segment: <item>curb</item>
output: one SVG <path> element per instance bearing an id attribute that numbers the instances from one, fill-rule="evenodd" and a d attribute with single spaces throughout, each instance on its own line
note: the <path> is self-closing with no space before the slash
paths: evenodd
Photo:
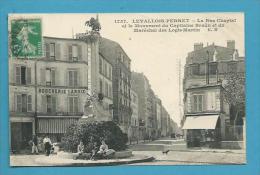
<path id="1" fill-rule="evenodd" d="M 150 156 L 146 156 L 145 158 L 130 160 L 117 161 L 105 162 L 94 162 L 96 161 L 90 162 L 80 162 L 62 163 L 63 162 L 55 163 L 50 163 L 42 161 L 36 159 L 35 162 L 39 163 L 37 164 L 43 164 L 40 166 L 50 166 L 61 167 L 68 166 L 79 167 L 84 166 L 84 167 L 101 166 L 112 166 L 128 164 L 141 163 L 146 162 L 150 162 L 154 160 L 155 160 L 155 158 Z"/>

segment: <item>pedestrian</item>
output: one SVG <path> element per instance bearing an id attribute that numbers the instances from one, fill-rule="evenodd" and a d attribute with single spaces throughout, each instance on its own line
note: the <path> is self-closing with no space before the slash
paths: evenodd
<path id="1" fill-rule="evenodd" d="M 91 152 L 92 152 L 91 155 L 90 161 L 91 160 L 95 160 L 96 159 L 96 155 L 98 151 L 98 149 L 97 142 L 94 142 Z"/>
<path id="2" fill-rule="evenodd" d="M 111 149 L 109 149 L 107 144 L 106 144 L 104 140 L 102 140 L 101 143 L 99 150 L 97 153 L 99 156 L 99 157 L 104 158 L 108 158 L 112 157 L 115 153 L 115 150 Z"/>
<path id="3" fill-rule="evenodd" d="M 36 154 L 40 153 L 38 151 L 38 139 L 36 135 L 33 135 L 32 142 L 32 154 L 36 153 Z"/>
<path id="4" fill-rule="evenodd" d="M 50 154 L 51 149 L 52 145 L 50 138 L 49 139 L 48 135 L 46 135 L 43 140 L 43 142 L 45 149 L 46 156 L 49 156 Z"/>

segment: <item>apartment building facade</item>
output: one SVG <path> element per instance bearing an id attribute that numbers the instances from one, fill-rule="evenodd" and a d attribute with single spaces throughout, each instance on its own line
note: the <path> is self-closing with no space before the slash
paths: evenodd
<path id="1" fill-rule="evenodd" d="M 59 142 L 69 125 L 78 121 L 83 115 L 85 102 L 89 94 L 102 94 L 102 102 L 101 106 L 103 115 L 96 116 L 95 120 L 112 120 L 112 106 L 113 102 L 112 87 L 112 65 L 103 56 L 99 54 L 98 46 L 99 40 L 97 35 L 95 40 L 89 38 L 89 36 L 85 36 L 74 39 L 48 37 L 44 37 L 44 53 L 42 58 L 32 59 L 9 58 L 9 97 L 11 141 L 11 149 L 15 151 L 23 149 L 27 145 L 33 134 L 36 134 L 41 137 L 48 134 L 54 142 Z"/>
<path id="2" fill-rule="evenodd" d="M 230 106 L 224 98 L 224 85 L 226 82 L 226 77 L 229 73 L 233 72 L 243 77 L 245 72 L 244 57 L 239 57 L 238 51 L 235 47 L 235 41 L 227 41 L 227 47 L 217 46 L 214 43 L 205 47 L 204 48 L 202 43 L 196 43 L 192 52 L 188 53 L 186 60 L 184 82 L 183 80 L 184 88 L 184 110 L 185 120 L 183 128 L 187 131 L 187 139 L 191 140 L 196 138 L 204 143 L 207 141 L 219 141 L 227 139 L 227 134 L 229 134 L 229 130 L 232 114 L 230 110 Z M 243 120 L 240 124 L 243 125 Z"/>

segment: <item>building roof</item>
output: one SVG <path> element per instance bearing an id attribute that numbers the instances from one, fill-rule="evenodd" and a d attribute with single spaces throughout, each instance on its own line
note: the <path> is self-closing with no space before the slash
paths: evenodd
<path id="1" fill-rule="evenodd" d="M 123 52 L 127 57 L 129 61 L 131 61 L 119 43 L 116 42 L 106 38 L 100 37 L 99 50 L 99 51 L 105 58 L 109 59 L 110 62 L 115 63 L 117 57 L 118 58 L 119 56 L 119 51 L 123 51 Z"/>
<path id="2" fill-rule="evenodd" d="M 237 49 L 232 49 L 227 47 L 219 46 L 213 44 L 208 46 L 207 46 L 200 49 L 189 52 L 187 59 L 192 59 L 193 64 L 194 63 L 200 63 L 204 62 L 208 59 L 208 55 L 207 50 L 209 53 L 209 59 L 210 61 L 213 60 L 213 56 L 215 53 L 216 51 L 216 60 L 219 61 L 232 60 L 234 52 L 237 52 Z M 243 59 L 243 57 L 238 57 L 239 59 Z"/>

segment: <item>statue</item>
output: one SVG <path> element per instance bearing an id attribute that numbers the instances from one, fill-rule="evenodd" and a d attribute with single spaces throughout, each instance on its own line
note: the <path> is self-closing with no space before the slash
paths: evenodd
<path id="1" fill-rule="evenodd" d="M 88 95 L 84 104 L 83 116 L 82 117 L 83 119 L 86 118 L 90 120 L 108 120 L 110 117 L 109 111 L 105 110 L 104 111 L 102 99 L 100 99 L 100 95 L 96 93 L 92 93 L 94 94 L 88 94 Z"/>
<path id="2" fill-rule="evenodd" d="M 101 30 L 101 26 L 98 20 L 98 16 L 96 19 L 92 17 L 91 19 L 85 22 L 85 26 L 88 26 L 92 28 L 92 31 L 97 32 L 99 32 Z"/>

